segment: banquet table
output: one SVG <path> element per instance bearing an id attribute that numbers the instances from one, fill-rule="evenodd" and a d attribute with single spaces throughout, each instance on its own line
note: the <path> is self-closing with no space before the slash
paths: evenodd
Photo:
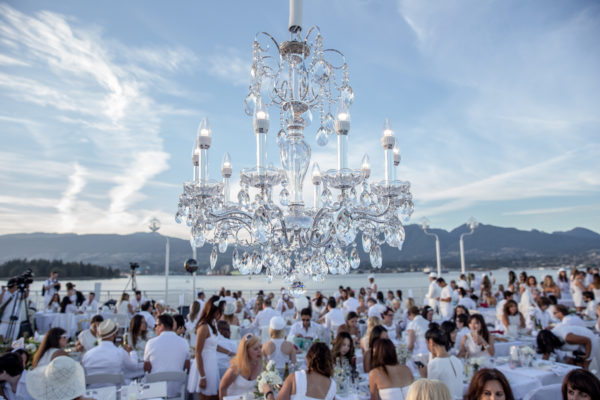
<path id="1" fill-rule="evenodd" d="M 74 338 L 78 331 L 89 328 L 90 324 L 90 321 L 94 314 L 55 313 L 37 312 L 34 317 L 35 321 L 36 329 L 39 334 L 45 334 L 51 327 L 60 327 L 66 330 L 68 335 Z M 109 318 L 115 314 L 108 312 L 100 314 L 106 319 Z"/>
<path id="2" fill-rule="evenodd" d="M 496 340 L 494 343 L 495 357 L 505 357 L 509 355 L 510 349 L 513 346 L 521 347 L 526 346 L 531 346 L 531 347 L 535 346 L 535 337 L 531 336 L 520 336 L 519 338 L 505 342 Z"/>
<path id="3" fill-rule="evenodd" d="M 507 376 L 512 385 L 513 379 L 520 380 L 523 378 L 532 378 L 540 382 L 541 386 L 545 386 L 553 384 L 561 383 L 565 375 L 574 369 L 578 369 L 579 367 L 567 364 L 547 362 L 543 367 L 519 367 L 512 369 L 510 368 L 510 364 L 506 364 L 497 366 L 498 369 Z"/>

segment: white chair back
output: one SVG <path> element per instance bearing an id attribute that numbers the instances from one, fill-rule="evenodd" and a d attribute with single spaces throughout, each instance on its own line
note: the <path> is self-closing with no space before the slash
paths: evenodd
<path id="1" fill-rule="evenodd" d="M 124 382 L 123 378 L 123 374 L 93 374 L 91 375 L 86 375 L 85 379 L 86 381 L 86 386 L 93 385 L 104 385 L 109 386 L 107 385 L 121 386 Z"/>
<path id="2" fill-rule="evenodd" d="M 116 400 L 117 394 L 117 390 L 116 386 L 109 386 L 105 387 L 93 389 L 86 390 L 86 397 L 91 398 L 97 400 Z"/>
<path id="3" fill-rule="evenodd" d="M 181 384 L 179 390 L 179 396 L 171 398 L 177 398 L 181 400 L 185 400 L 185 387 L 188 377 L 186 372 L 180 371 L 170 371 L 166 372 L 161 372 L 151 373 L 146 376 L 146 383 L 161 382 L 180 382 Z"/>
<path id="4" fill-rule="evenodd" d="M 562 384 L 557 384 L 544 386 L 534 389 L 527 393 L 523 398 L 523 400 L 562 400 L 562 391 L 561 393 Z"/>

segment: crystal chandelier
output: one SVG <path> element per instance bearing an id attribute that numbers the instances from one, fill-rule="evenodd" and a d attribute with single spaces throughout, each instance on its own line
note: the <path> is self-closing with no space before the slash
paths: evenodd
<path id="1" fill-rule="evenodd" d="M 401 250 L 405 237 L 404 225 L 414 211 L 409 182 L 396 180 L 396 170 L 401 158 L 393 132 L 386 118 L 381 139 L 384 155 L 385 178 L 379 182 L 368 182 L 371 171 L 369 157 L 365 155 L 360 169 L 349 168 L 347 162 L 348 137 L 351 121 L 349 112 L 354 96 L 344 55 L 340 51 L 323 48 L 323 39 L 317 27 L 311 27 L 303 37 L 301 23 L 302 5 L 300 0 L 290 0 L 290 39 L 280 43 L 268 33 L 258 33 L 253 44 L 252 81 L 244 104 L 245 112 L 252 117 L 256 143 L 256 166 L 240 170 L 240 190 L 235 201 L 230 198 L 231 159 L 227 153 L 223 158 L 220 181 L 210 179 L 208 172 L 208 155 L 213 133 L 205 118 L 199 126 L 192 156 L 194 179 L 184 184 L 176 217 L 178 223 L 184 220 L 191 229 L 191 246 L 202 247 L 206 242 L 213 246 L 209 265 L 214 268 L 218 255 L 233 245 L 232 264 L 242 274 L 259 274 L 264 270 L 269 282 L 276 276 L 284 277 L 293 293 L 302 293 L 302 279 L 308 277 L 321 282 L 327 274 L 347 274 L 361 265 L 356 240 L 361 235 L 363 250 L 368 253 L 372 267 L 382 268 L 381 245 L 385 243 Z M 305 141 L 304 133 L 317 113 L 319 122 L 316 131 L 316 142 L 322 146 L 326 145 L 330 136 L 337 135 L 337 168 L 322 172 L 316 162 L 312 165 L 313 207 L 304 204 L 302 189 L 311 158 L 311 148 Z M 270 124 L 270 109 L 278 109 L 280 129 L 277 135 L 282 169 L 268 164 L 267 139 Z"/>

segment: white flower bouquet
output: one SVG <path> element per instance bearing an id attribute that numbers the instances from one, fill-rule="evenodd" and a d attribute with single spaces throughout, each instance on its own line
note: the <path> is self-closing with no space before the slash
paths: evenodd
<path id="1" fill-rule="evenodd" d="M 406 362 L 410 359 L 411 355 L 411 353 L 408 349 L 407 345 L 403 343 L 401 343 L 396 347 L 396 351 L 397 357 L 399 364 L 404 365 L 406 365 Z"/>
<path id="2" fill-rule="evenodd" d="M 271 359 L 266 365 L 263 371 L 257 378 L 257 383 L 255 395 L 259 395 L 257 397 L 262 393 L 262 389 L 264 384 L 268 384 L 274 391 L 280 390 L 283 381 L 276 368 L 275 362 Z"/>
<path id="3" fill-rule="evenodd" d="M 520 350 L 521 354 L 532 357 L 536 355 L 536 352 L 532 347 L 528 346 L 524 346 L 520 348 Z"/>

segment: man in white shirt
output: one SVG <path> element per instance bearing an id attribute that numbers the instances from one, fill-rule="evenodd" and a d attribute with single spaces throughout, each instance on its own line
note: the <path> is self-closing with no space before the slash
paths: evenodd
<path id="1" fill-rule="evenodd" d="M 190 364 L 190 357 L 189 344 L 184 338 L 180 337 L 173 331 L 174 321 L 170 315 L 166 314 L 162 314 L 158 316 L 155 329 L 157 336 L 149 340 L 146 345 L 144 355 L 144 370 L 147 372 L 176 372 L 189 370 Z M 172 397 L 177 396 L 181 386 L 179 382 L 167 382 L 167 393 L 168 397 Z"/>
<path id="2" fill-rule="evenodd" d="M 561 304 L 554 305 L 554 315 L 557 319 L 561 321 L 559 325 L 576 325 L 585 327 L 585 323 L 578 315 L 574 314 L 569 314 L 569 310 L 565 305 Z"/>
<path id="3" fill-rule="evenodd" d="M 345 319 L 343 313 L 341 309 L 336 308 L 337 305 L 334 297 L 329 297 L 327 306 L 328 312 L 323 318 L 323 322 L 322 323 L 325 328 L 336 334 L 337 328 L 345 323 Z"/>
<path id="4" fill-rule="evenodd" d="M 217 324 L 217 328 L 220 334 L 218 341 L 218 346 L 228 351 L 228 353 L 224 353 L 219 351 L 217 353 L 217 358 L 219 370 L 224 372 L 230 365 L 230 361 L 233 356 L 237 353 L 237 342 L 230 339 L 231 334 L 230 327 L 229 323 L 224 320 L 219 320 Z"/>
<path id="5" fill-rule="evenodd" d="M 381 318 L 381 314 L 385 311 L 386 306 L 377 302 L 374 298 L 368 298 L 367 302 L 368 310 L 367 314 L 369 318 L 370 317 L 374 316 L 380 318 Z"/>
<path id="6" fill-rule="evenodd" d="M 57 271 L 53 270 L 50 275 L 49 279 L 45 281 L 43 285 L 44 299 L 44 306 L 47 306 L 54 294 L 58 292 L 60 285 L 58 279 L 59 275 Z"/>
<path id="7" fill-rule="evenodd" d="M 359 301 L 355 298 L 355 294 L 353 290 L 350 290 L 348 294 L 348 298 L 343 304 L 343 311 L 346 316 L 349 312 L 356 312 L 356 311 L 359 306 Z"/>
<path id="8" fill-rule="evenodd" d="M 597 318 L 596 313 L 596 302 L 593 291 L 585 291 L 584 293 L 583 291 L 583 296 L 586 306 L 586 307 L 582 315 L 583 316 L 588 318 L 589 319 L 595 319 Z"/>
<path id="9" fill-rule="evenodd" d="M 3 366 L 0 370 L 0 377 L 2 377 L 0 383 L 0 388 L 5 399 L 8 400 L 35 400 L 28 391 L 26 384 L 26 376 L 28 371 L 23 368 L 21 355 L 13 353 L 6 353 L 0 357 L 0 366 Z"/>
<path id="10" fill-rule="evenodd" d="M 135 296 L 130 300 L 130 304 L 135 312 L 139 311 L 144 303 L 148 301 L 145 297 L 143 297 L 142 293 L 139 289 L 135 291 Z"/>
<path id="11" fill-rule="evenodd" d="M 440 314 L 443 320 L 449 320 L 452 316 L 452 296 L 450 286 L 446 283 L 444 279 L 440 277 L 436 280 L 438 285 L 441 289 L 439 298 L 440 304 L 439 308 L 440 310 Z"/>
<path id="12" fill-rule="evenodd" d="M 439 298 L 440 289 L 436 281 L 436 274 L 432 272 L 429 276 L 430 283 L 428 291 L 426 295 L 428 305 L 435 310 L 437 309 Z"/>
<path id="13" fill-rule="evenodd" d="M 94 292 L 90 292 L 88 296 L 88 298 L 81 306 L 81 311 L 86 313 L 93 314 L 97 313 L 98 311 L 98 303 L 95 299 L 95 294 Z"/>
<path id="14" fill-rule="evenodd" d="M 464 274 L 461 274 L 457 282 L 457 286 L 462 288 L 466 291 L 470 290 L 469 289 L 469 285 Z"/>
<path id="15" fill-rule="evenodd" d="M 98 336 L 99 344 L 85 353 L 81 363 L 85 370 L 86 375 L 105 374 L 116 374 L 123 373 L 125 369 L 134 369 L 138 367 L 137 359 L 137 355 L 135 351 L 127 351 L 121 347 L 117 347 L 114 343 L 117 333 L 118 327 L 114 321 L 110 320 L 105 320 L 98 326 Z"/>
<path id="16" fill-rule="evenodd" d="M 461 305 L 470 310 L 476 309 L 477 307 L 476 302 L 471 299 L 464 289 L 460 288 L 458 289 L 459 291 L 460 299 L 457 305 Z"/>
<path id="17" fill-rule="evenodd" d="M 296 322 L 291 326 L 288 338 L 289 341 L 293 341 L 293 337 L 297 337 L 309 339 L 314 339 L 318 337 L 318 325 L 312 321 L 311 316 L 311 309 L 307 307 L 301 310 L 300 315 L 301 321 Z"/>
<path id="18" fill-rule="evenodd" d="M 151 308 L 151 304 L 150 301 L 146 301 L 146 302 L 142 304 L 140 313 L 138 314 L 143 316 L 145 320 L 147 325 L 148 331 L 152 331 L 155 327 L 156 321 L 152 314 L 150 312 Z"/>
<path id="19" fill-rule="evenodd" d="M 394 322 L 394 312 L 392 308 L 387 307 L 381 315 L 382 325 L 387 331 L 388 338 L 396 345 L 398 341 L 397 328 Z"/>
<path id="20" fill-rule="evenodd" d="M 272 317 L 277 316 L 281 316 L 281 314 L 272 308 L 272 300 L 267 297 L 264 301 L 263 306 L 263 310 L 258 312 L 254 321 L 254 326 L 259 327 L 268 326 Z"/>
<path id="21" fill-rule="evenodd" d="M 95 347 L 98 341 L 97 334 L 98 336 L 98 328 L 100 324 L 105 320 L 101 315 L 95 315 L 91 320 L 90 324 L 90 328 L 84 330 L 79 333 L 78 338 L 76 345 L 76 351 L 81 352 L 85 352 Z"/>

